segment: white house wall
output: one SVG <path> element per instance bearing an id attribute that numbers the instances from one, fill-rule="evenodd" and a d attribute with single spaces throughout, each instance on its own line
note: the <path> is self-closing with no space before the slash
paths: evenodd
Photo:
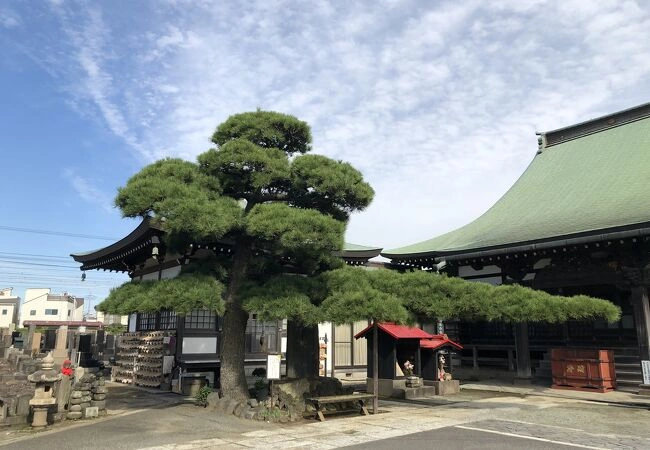
<path id="1" fill-rule="evenodd" d="M 14 315 L 16 312 L 16 307 L 12 304 L 0 304 L 0 328 L 7 328 L 12 323 L 14 319 Z"/>
<path id="2" fill-rule="evenodd" d="M 48 288 L 37 288 L 35 289 L 27 289 L 25 293 L 25 301 L 22 306 L 21 313 L 20 326 L 22 327 L 25 321 L 79 321 L 83 320 L 83 314 L 84 302 L 78 304 L 74 301 L 62 300 L 48 300 L 51 290 Z M 46 310 L 56 310 L 57 314 L 45 314 Z"/>

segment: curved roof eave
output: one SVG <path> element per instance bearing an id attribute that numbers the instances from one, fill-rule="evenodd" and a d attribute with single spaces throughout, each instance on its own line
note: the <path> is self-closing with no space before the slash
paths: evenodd
<path id="1" fill-rule="evenodd" d="M 106 257 L 111 254 L 118 253 L 126 249 L 131 247 L 133 243 L 140 240 L 153 230 L 162 231 L 161 228 L 151 223 L 150 217 L 146 217 L 142 221 L 133 231 L 123 238 L 108 246 L 95 250 L 86 252 L 74 253 L 69 255 L 77 262 L 81 262 L 82 263 Z"/>
<path id="2" fill-rule="evenodd" d="M 353 244 L 345 242 L 343 248 L 341 252 L 336 252 L 335 254 L 340 257 L 344 258 L 361 258 L 368 259 L 376 257 L 380 255 L 382 248 L 378 247 L 372 247 Z"/>

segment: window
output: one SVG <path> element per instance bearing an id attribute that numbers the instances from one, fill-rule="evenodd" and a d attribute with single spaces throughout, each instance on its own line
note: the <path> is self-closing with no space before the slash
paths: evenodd
<path id="1" fill-rule="evenodd" d="M 67 313 L 68 317 L 70 317 L 71 313 L 70 309 L 69 311 L 68 309 L 68 315 Z"/>
<path id="2" fill-rule="evenodd" d="M 36 310 L 30 310 L 30 316 L 35 316 L 36 314 Z"/>
<path id="3" fill-rule="evenodd" d="M 354 339 L 354 336 L 368 326 L 368 321 L 359 321 L 352 324 L 347 324 L 335 326 L 334 331 L 334 367 L 349 367 L 362 366 L 367 364 L 367 342 L 363 339 Z"/>
<path id="4" fill-rule="evenodd" d="M 245 339 L 245 351 L 252 353 L 267 352 L 269 351 L 274 352 L 279 351 L 278 346 L 278 322 L 264 322 L 258 319 L 256 314 L 250 314 L 247 324 Z"/>
<path id="5" fill-rule="evenodd" d="M 137 318 L 137 330 L 156 330 L 156 313 L 138 313 Z"/>
<path id="6" fill-rule="evenodd" d="M 45 315 L 58 315 L 58 309 L 45 309 Z"/>
<path id="7" fill-rule="evenodd" d="M 173 311 L 160 311 L 160 329 L 163 330 L 175 329 L 177 321 L 176 317 L 176 313 Z"/>
<path id="8" fill-rule="evenodd" d="M 2 311 L 2 315 L 7 315 L 7 309 L 3 309 Z"/>
<path id="9" fill-rule="evenodd" d="M 195 310 L 186 315 L 185 320 L 185 327 L 189 329 L 215 329 L 216 321 L 216 316 L 213 311 L 205 310 Z"/>

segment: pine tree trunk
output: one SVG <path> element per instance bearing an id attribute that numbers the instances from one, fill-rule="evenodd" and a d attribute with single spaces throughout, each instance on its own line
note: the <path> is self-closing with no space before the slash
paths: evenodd
<path id="1" fill-rule="evenodd" d="M 303 325 L 294 321 L 289 321 L 287 331 L 287 374 L 288 378 L 313 378 L 319 376 L 319 348 L 318 325 L 309 326 Z"/>
<path id="2" fill-rule="evenodd" d="M 220 380 L 223 396 L 244 402 L 249 398 L 248 388 L 244 370 L 245 350 L 245 336 L 248 317 L 248 313 L 244 311 L 238 294 L 247 271 L 250 258 L 250 251 L 247 245 L 241 243 L 235 247 L 231 272 L 225 299 L 226 310 L 224 316 L 222 338 Z"/>

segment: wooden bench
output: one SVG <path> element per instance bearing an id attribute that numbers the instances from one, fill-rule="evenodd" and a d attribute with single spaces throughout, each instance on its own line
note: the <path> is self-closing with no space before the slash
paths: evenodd
<path id="1" fill-rule="evenodd" d="M 349 394 L 345 395 L 338 395 L 317 397 L 307 398 L 307 400 L 313 403 L 316 409 L 316 416 L 320 421 L 324 421 L 324 413 L 330 413 L 324 409 L 324 405 L 336 403 L 348 403 L 350 402 L 355 404 L 354 408 L 349 410 L 358 410 L 361 414 L 368 415 L 368 411 L 365 405 L 366 401 L 374 398 L 374 394 Z"/>

